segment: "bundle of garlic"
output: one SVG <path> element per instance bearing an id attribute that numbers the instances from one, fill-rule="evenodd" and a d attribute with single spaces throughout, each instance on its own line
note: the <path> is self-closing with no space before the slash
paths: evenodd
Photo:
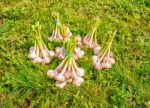
<path id="1" fill-rule="evenodd" d="M 71 81 L 74 85 L 79 86 L 84 82 L 84 79 L 82 77 L 84 74 L 84 70 L 83 68 L 79 68 L 76 63 L 72 53 L 74 52 L 76 45 L 72 42 L 69 41 L 67 45 L 68 45 L 67 47 L 68 53 L 63 60 L 55 70 L 49 70 L 47 73 L 48 77 L 51 78 L 55 79 L 56 81 L 56 86 L 60 88 L 62 88 L 66 86 L 66 84 L 70 82 L 71 84 Z"/>
<path id="2" fill-rule="evenodd" d="M 54 21 L 55 29 L 54 29 L 52 34 L 51 37 L 48 38 L 49 41 L 60 41 L 64 40 L 67 41 L 72 34 L 69 29 L 68 27 L 63 24 L 61 24 L 59 18 L 59 14 L 57 13 L 52 13 L 52 14 Z"/>
<path id="3" fill-rule="evenodd" d="M 68 45 L 67 47 L 68 43 L 65 43 L 64 47 L 56 47 L 55 52 L 55 56 L 59 59 L 61 60 L 65 58 L 65 56 L 68 56 L 68 52 L 67 54 L 68 50 L 69 50 L 71 49 L 67 49 Z M 80 47 L 75 47 L 74 51 L 72 56 L 73 56 L 75 60 L 76 60 L 83 57 L 85 53 L 84 53 L 83 49 L 82 51 Z M 78 40 L 77 43 L 75 39 L 74 43 L 75 45 L 78 44 Z"/>
<path id="4" fill-rule="evenodd" d="M 90 48 L 94 48 L 98 46 L 99 46 L 97 42 L 97 30 L 100 24 L 100 21 L 97 17 L 95 23 L 91 28 L 91 30 L 85 37 L 84 36 L 83 43 L 89 47 Z"/>
<path id="5" fill-rule="evenodd" d="M 37 25 L 32 26 L 34 33 L 35 31 L 35 36 L 34 47 L 32 47 L 30 48 L 28 58 L 32 60 L 33 63 L 39 63 L 46 64 L 50 63 L 51 59 L 51 57 L 55 56 L 54 55 L 54 52 L 53 51 L 49 51 L 44 42 L 42 39 L 41 34 L 40 36 L 41 32 L 41 24 L 40 26 L 38 21 L 36 24 Z"/>
<path id="6" fill-rule="evenodd" d="M 111 51 L 110 50 L 112 43 L 113 40 L 115 36 L 116 32 L 116 31 L 112 34 L 111 32 L 112 36 L 110 35 L 108 36 L 104 42 L 102 47 L 100 48 L 101 47 L 96 47 L 94 50 L 95 55 L 92 57 L 93 61 L 94 68 L 98 70 L 104 69 L 108 69 L 112 67 L 112 66 L 115 62 L 115 58 L 114 60 L 113 55 Z"/>

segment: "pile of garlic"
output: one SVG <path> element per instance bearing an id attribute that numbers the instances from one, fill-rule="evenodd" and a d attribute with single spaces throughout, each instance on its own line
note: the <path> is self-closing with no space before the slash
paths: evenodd
<path id="1" fill-rule="evenodd" d="M 72 82 L 74 85 L 79 86 L 84 82 L 83 78 L 82 78 L 84 74 L 84 70 L 83 68 L 79 68 L 76 63 L 75 59 L 73 55 L 73 53 L 75 50 L 75 48 L 77 53 L 80 49 L 76 49 L 76 45 L 74 41 L 68 41 L 70 42 L 66 43 L 66 48 L 65 46 L 67 54 L 62 61 L 57 67 L 55 70 L 49 70 L 47 73 L 48 77 L 52 78 L 56 80 L 56 86 L 60 88 L 64 88 L 62 87 L 66 86 L 67 83 Z M 60 48 L 56 48 L 60 51 L 64 51 Z"/>
<path id="2" fill-rule="evenodd" d="M 115 60 L 113 56 L 113 54 L 110 50 L 112 43 L 113 40 L 116 33 L 116 30 L 112 35 L 111 37 L 111 35 L 107 37 L 107 38 L 103 44 L 103 46 L 102 47 L 98 47 L 94 48 L 94 54 L 96 54 L 92 57 L 94 68 L 98 70 L 106 69 L 110 69 L 111 68 L 114 63 L 115 65 Z"/>
<path id="3" fill-rule="evenodd" d="M 82 49 L 84 44 L 95 51 L 93 57 L 92 55 L 93 65 L 96 70 L 109 69 L 111 68 L 114 63 L 115 65 L 115 60 L 113 56 L 113 54 L 110 50 L 113 41 L 116 34 L 116 30 L 114 33 L 110 32 L 109 36 L 107 36 L 105 41 L 103 42 L 101 46 L 98 45 L 97 38 L 97 30 L 100 24 L 100 20 L 98 18 L 96 19 L 94 24 L 91 28 L 91 30 L 83 39 L 79 35 L 75 37 L 73 37 L 68 27 L 63 24 L 61 24 L 59 18 L 59 14 L 57 13 L 53 13 L 53 17 L 55 22 L 55 28 L 53 31 L 52 35 L 47 39 L 50 41 L 61 41 L 61 45 L 63 43 L 62 47 L 57 47 L 56 46 L 55 51 L 49 51 L 44 42 L 41 36 L 41 25 L 39 25 L 39 21 L 36 25 L 32 26 L 33 30 L 35 34 L 34 46 L 29 49 L 29 51 L 28 58 L 32 60 L 33 63 L 37 63 L 46 64 L 50 63 L 52 57 L 55 57 L 62 61 L 61 62 L 54 70 L 48 70 L 47 75 L 48 77 L 53 79 L 57 81 L 56 82 L 55 85 L 60 88 L 64 88 L 67 84 L 68 83 L 72 83 L 77 86 L 80 86 L 84 81 L 83 77 L 84 75 L 84 69 L 77 66 L 77 60 L 81 58 L 85 55 L 84 51 Z"/>
<path id="4" fill-rule="evenodd" d="M 94 24 L 91 28 L 91 29 L 88 34 L 84 37 L 83 42 L 83 43 L 89 47 L 90 48 L 94 48 L 98 46 L 99 46 L 97 42 L 97 33 L 96 35 L 97 31 L 97 30 L 100 24 L 100 20 L 97 18 Z"/>
<path id="5" fill-rule="evenodd" d="M 59 16 L 59 14 L 58 13 L 54 13 L 52 14 L 53 16 L 55 28 L 53 31 L 52 35 L 47 39 L 50 41 L 66 41 L 72 36 L 72 32 L 71 34 L 69 27 L 65 26 L 65 25 L 60 23 Z"/>
<path id="6" fill-rule="evenodd" d="M 74 85 L 79 86 L 84 82 L 84 79 L 82 77 L 84 74 L 84 70 L 83 68 L 79 68 L 76 63 L 73 57 L 71 57 L 67 56 L 59 65 L 55 70 L 49 70 L 47 73 L 48 77 L 51 78 L 55 79 L 56 81 L 56 86 L 60 88 L 64 88 L 62 87 L 66 86 L 67 83 L 71 83 L 71 81 Z"/>
<path id="7" fill-rule="evenodd" d="M 34 47 L 31 47 L 29 51 L 28 58 L 32 60 L 33 63 L 39 63 L 46 64 L 50 63 L 51 59 L 51 57 L 55 56 L 54 55 L 54 52 L 53 51 L 49 51 L 44 42 L 42 39 L 41 34 L 40 36 L 41 30 L 41 24 L 40 26 L 38 21 L 35 26 L 32 26 L 33 30 L 35 33 L 35 38 L 36 38 L 34 43 Z"/>

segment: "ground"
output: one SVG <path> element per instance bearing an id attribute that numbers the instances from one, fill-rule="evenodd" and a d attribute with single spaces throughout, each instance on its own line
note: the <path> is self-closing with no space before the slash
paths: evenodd
<path id="1" fill-rule="evenodd" d="M 94 108 L 92 107 L 101 108 L 146 108 L 150 107 L 150 0 L 31 0 L 0 0 L 0 105 L 4 108 L 17 108 L 21 107 L 48 108 L 50 107 L 55 108 L 59 107 L 64 108 L 68 107 L 77 108 Z M 42 35 L 48 47 L 53 50 L 55 46 L 60 46 L 56 43 L 52 43 L 48 42 L 47 37 L 50 36 L 54 27 L 52 22 L 53 22 L 51 15 L 53 11 L 59 12 L 62 23 L 68 25 L 75 36 L 79 34 L 84 37 L 90 28 L 91 22 L 94 17 L 99 16 L 102 22 L 98 31 L 98 40 L 100 45 L 104 36 L 107 36 L 107 32 L 110 31 L 117 30 L 117 33 L 111 49 L 114 52 L 116 63 L 110 70 L 97 71 L 92 67 L 91 57 L 93 53 L 91 49 L 84 49 L 86 56 L 77 62 L 79 66 L 85 68 L 85 75 L 84 77 L 85 81 L 81 87 L 76 87 L 70 84 L 65 89 L 61 90 L 55 87 L 54 80 L 49 79 L 46 74 L 49 69 L 54 69 L 60 61 L 54 58 L 49 65 L 32 64 L 28 57 L 27 58 L 29 49 L 33 44 L 34 36 L 30 27 L 38 21 L 41 23 L 43 28 Z"/>

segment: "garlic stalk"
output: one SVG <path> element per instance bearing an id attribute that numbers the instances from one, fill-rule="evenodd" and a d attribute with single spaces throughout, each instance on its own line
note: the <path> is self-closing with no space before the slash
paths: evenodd
<path id="1" fill-rule="evenodd" d="M 28 58 L 32 60 L 33 63 L 39 63 L 46 64 L 50 63 L 51 59 L 51 57 L 55 56 L 54 55 L 54 52 L 53 51 L 49 51 L 44 42 L 42 39 L 41 34 L 41 29 L 42 29 L 40 24 L 39 23 L 38 21 L 35 26 L 34 24 L 32 27 L 32 28 L 35 33 L 34 47 L 32 47 L 30 48 Z"/>
<path id="2" fill-rule="evenodd" d="M 54 20 L 55 29 L 54 29 L 52 34 L 51 37 L 48 38 L 49 41 L 64 41 L 62 40 L 67 41 L 72 34 L 69 29 L 69 27 L 68 27 L 63 24 L 62 25 L 59 18 L 59 14 L 58 13 L 54 13 L 53 11 L 52 15 Z"/>
<path id="3" fill-rule="evenodd" d="M 94 68 L 98 70 L 105 69 L 110 69 L 111 68 L 114 63 L 115 65 L 115 60 L 111 51 L 110 50 L 112 43 L 113 40 L 116 34 L 116 30 L 112 35 L 113 36 L 110 35 L 107 37 L 103 44 L 101 48 L 100 47 L 96 47 L 94 50 L 95 55 L 92 57 L 93 61 Z"/>
<path id="4" fill-rule="evenodd" d="M 68 53 L 62 61 L 57 67 L 55 70 L 49 70 L 47 73 L 48 77 L 51 78 L 55 79 L 56 81 L 56 87 L 63 88 L 65 87 L 67 83 L 71 83 L 71 81 L 74 85 L 79 86 L 84 82 L 84 79 L 82 78 L 84 74 L 84 69 L 78 67 L 76 63 L 72 53 L 74 52 L 76 45 L 76 44 L 72 42 L 68 42 L 68 44 L 66 44 L 66 49 L 68 52 Z"/>
<path id="5" fill-rule="evenodd" d="M 88 34 L 84 37 L 83 42 L 83 43 L 89 47 L 90 48 L 94 48 L 98 46 L 99 46 L 97 42 L 97 30 L 100 24 L 100 21 L 97 17 L 95 23 L 91 28 L 91 29 Z"/>

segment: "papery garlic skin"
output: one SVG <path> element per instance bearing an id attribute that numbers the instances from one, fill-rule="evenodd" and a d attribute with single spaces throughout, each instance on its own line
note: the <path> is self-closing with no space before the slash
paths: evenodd
<path id="1" fill-rule="evenodd" d="M 77 36 L 76 38 L 78 42 L 81 42 L 82 40 L 81 36 Z"/>
<path id="2" fill-rule="evenodd" d="M 37 57 L 37 56 L 35 52 L 31 52 L 28 56 L 29 59 L 33 59 Z"/>
<path id="3" fill-rule="evenodd" d="M 29 52 L 29 54 L 35 51 L 36 48 L 34 47 L 30 47 Z"/>
<path id="4" fill-rule="evenodd" d="M 49 52 L 45 49 L 41 50 L 41 51 L 44 57 L 48 57 L 49 56 Z"/>
<path id="5" fill-rule="evenodd" d="M 76 74 L 79 78 L 80 77 L 84 76 L 84 69 L 82 68 L 78 68 L 76 72 Z"/>
<path id="6" fill-rule="evenodd" d="M 59 47 L 56 47 L 55 51 L 57 55 L 58 54 L 59 54 L 63 52 L 63 48 Z"/>
<path id="7" fill-rule="evenodd" d="M 91 42 L 88 46 L 90 47 L 88 48 L 94 48 L 94 46 Z"/>
<path id="8" fill-rule="evenodd" d="M 77 87 L 81 86 L 81 85 L 84 81 L 84 79 L 79 77 L 78 77 L 73 80 L 73 84 L 77 86 Z"/>
<path id="9" fill-rule="evenodd" d="M 115 59 L 113 58 L 109 58 L 108 60 L 110 64 L 115 64 Z"/>
<path id="10" fill-rule="evenodd" d="M 65 57 L 65 55 L 63 54 L 59 54 L 58 57 L 60 60 L 64 59 Z"/>
<path id="11" fill-rule="evenodd" d="M 94 68 L 98 70 L 101 70 L 102 69 L 101 65 L 97 63 L 98 64 L 94 64 Z"/>
<path id="12" fill-rule="evenodd" d="M 43 63 L 46 64 L 50 63 L 51 59 L 48 57 L 44 57 L 43 59 Z"/>
<path id="13" fill-rule="evenodd" d="M 60 82 L 64 82 L 65 80 L 65 78 L 62 73 L 59 73 L 55 78 L 56 80 Z"/>
<path id="14" fill-rule="evenodd" d="M 38 58 L 35 58 L 37 62 L 38 63 L 42 63 L 43 61 L 44 60 L 40 57 L 36 57 Z"/>
<path id="15" fill-rule="evenodd" d="M 64 49 L 60 47 L 56 47 L 55 51 L 55 55 L 57 58 L 61 60 L 65 58 L 65 54 Z"/>
<path id="16" fill-rule="evenodd" d="M 101 49 L 101 47 L 95 47 L 94 50 L 94 54 L 97 55 L 98 55 Z"/>
<path id="17" fill-rule="evenodd" d="M 95 56 L 92 56 L 93 63 L 95 64 L 97 61 L 98 60 L 98 56 L 94 55 Z"/>
<path id="18" fill-rule="evenodd" d="M 110 69 L 111 68 L 111 64 L 107 63 L 102 63 L 101 65 L 103 69 Z"/>
<path id="19" fill-rule="evenodd" d="M 72 79 L 68 79 L 67 82 L 70 83 L 74 80 Z"/>
<path id="20" fill-rule="evenodd" d="M 66 71 L 64 75 L 66 80 L 69 80 L 71 77 L 71 71 Z"/>
<path id="21" fill-rule="evenodd" d="M 54 57 L 55 55 L 54 51 L 49 51 L 49 55 L 50 57 Z"/>
<path id="22" fill-rule="evenodd" d="M 48 70 L 47 75 L 49 78 L 54 78 L 56 76 L 56 72 L 53 70 Z"/>
<path id="23" fill-rule="evenodd" d="M 76 47 L 78 48 L 75 48 L 75 54 L 78 58 L 82 58 L 84 55 L 85 54 L 83 50 L 82 51 L 80 47 Z"/>

